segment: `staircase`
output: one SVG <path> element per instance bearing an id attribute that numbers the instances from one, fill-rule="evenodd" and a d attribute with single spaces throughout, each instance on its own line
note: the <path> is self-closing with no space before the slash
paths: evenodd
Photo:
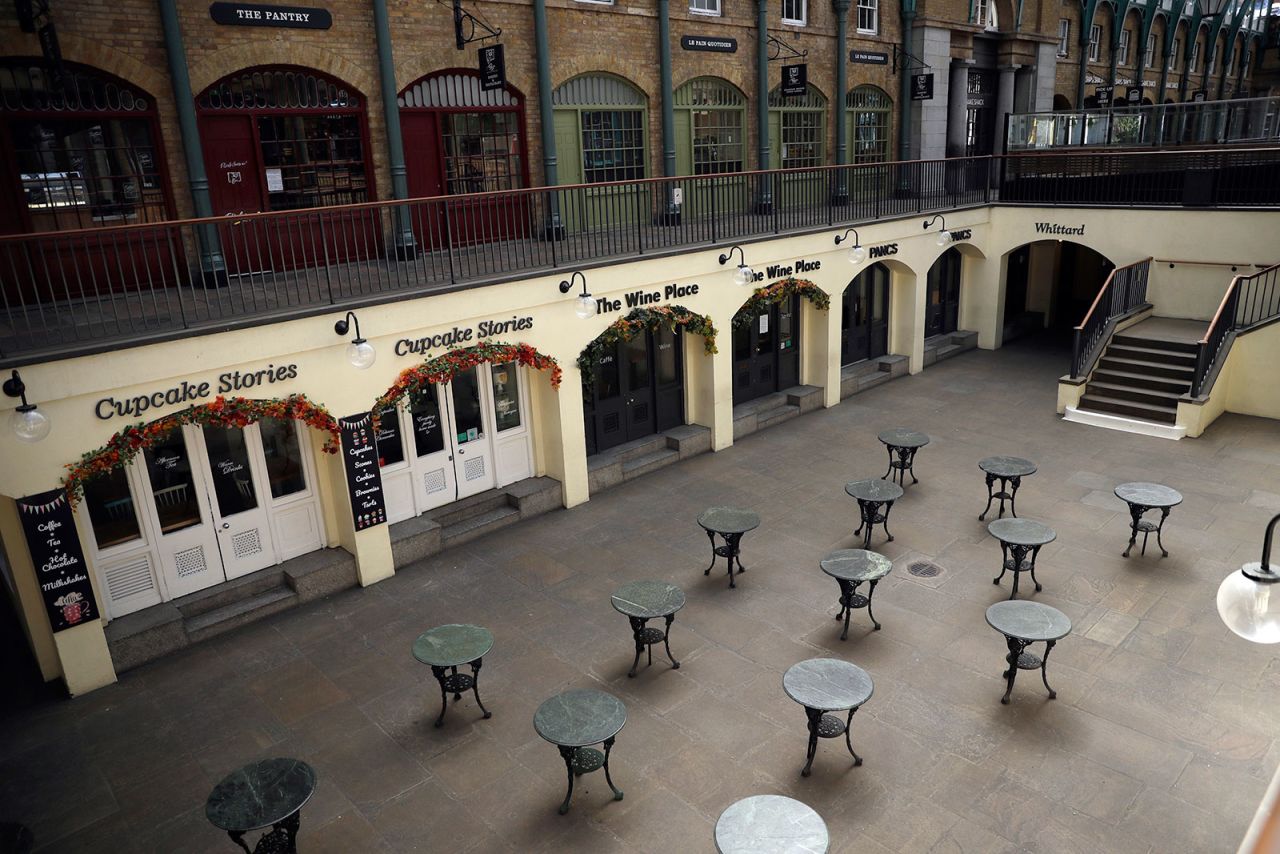
<path id="1" fill-rule="evenodd" d="M 1127 331 L 1112 338 L 1086 386 L 1085 392 L 1078 405 L 1078 409 L 1110 415 L 1116 415 L 1167 425 L 1175 424 L 1179 398 L 1190 391 L 1195 370 L 1196 344 L 1190 341 L 1158 338 Z"/>

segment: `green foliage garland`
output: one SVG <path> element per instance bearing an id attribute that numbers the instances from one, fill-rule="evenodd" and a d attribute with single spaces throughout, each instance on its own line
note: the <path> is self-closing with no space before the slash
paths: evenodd
<path id="1" fill-rule="evenodd" d="M 584 377 L 592 377 L 606 350 L 621 342 L 629 341 L 641 333 L 662 328 L 675 332 L 681 329 L 704 337 L 704 349 L 707 354 L 717 353 L 716 338 L 717 333 L 710 318 L 693 312 L 679 305 L 634 308 L 630 313 L 614 322 L 585 348 L 577 359 L 577 364 Z M 584 389 L 589 383 L 584 380 Z"/>
<path id="2" fill-rule="evenodd" d="M 733 317 L 732 324 L 733 329 L 739 329 L 751 323 L 754 318 L 763 313 L 771 306 L 782 302 L 797 294 L 807 299 L 819 310 L 829 310 L 830 296 L 812 281 L 789 277 L 762 288 L 758 288 Z"/>

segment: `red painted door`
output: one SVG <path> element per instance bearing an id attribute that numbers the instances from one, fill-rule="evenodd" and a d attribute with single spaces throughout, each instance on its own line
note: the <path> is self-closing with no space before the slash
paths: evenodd
<path id="1" fill-rule="evenodd" d="M 411 198 L 424 198 L 444 195 L 444 186 L 439 145 L 440 138 L 437 117 L 434 113 L 421 111 L 402 111 L 401 116 L 402 138 L 405 152 L 408 189 Z M 429 248 L 444 248 L 448 243 L 444 230 L 443 218 L 438 213 L 444 209 L 439 205 L 416 204 L 412 217 L 415 236 L 420 245 Z"/>
<path id="2" fill-rule="evenodd" d="M 218 229 L 229 273 L 242 274 L 270 271 L 273 267 L 269 243 L 257 232 L 264 226 L 251 220 L 238 220 L 235 215 L 256 213 L 265 209 L 259 151 L 259 146 L 254 138 L 252 120 L 249 116 L 201 116 L 200 129 L 214 215 L 226 216 L 227 224 Z"/>

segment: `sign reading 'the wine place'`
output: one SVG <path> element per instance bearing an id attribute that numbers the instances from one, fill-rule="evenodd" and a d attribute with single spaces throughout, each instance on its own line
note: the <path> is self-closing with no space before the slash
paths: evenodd
<path id="1" fill-rule="evenodd" d="M 99 614 L 86 564 L 69 503 L 64 490 L 56 489 L 16 501 L 24 533 L 53 631 L 59 632 L 98 618 Z"/>
<path id="2" fill-rule="evenodd" d="M 341 451 L 343 457 L 348 493 L 353 516 L 355 530 L 360 531 L 386 522 L 385 502 L 381 479 L 371 414 L 366 412 L 340 419 Z"/>

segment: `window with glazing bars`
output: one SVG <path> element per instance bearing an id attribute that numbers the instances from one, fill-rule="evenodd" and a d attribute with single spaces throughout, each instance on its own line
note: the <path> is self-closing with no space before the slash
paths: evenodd
<path id="1" fill-rule="evenodd" d="M 1169 70 L 1174 70 L 1178 60 L 1180 42 L 1175 39 L 1172 43 L 1168 63 Z"/>
<path id="2" fill-rule="evenodd" d="M 878 31 L 878 0 L 858 0 L 857 7 L 857 32 L 875 35 Z"/>
<path id="3" fill-rule="evenodd" d="M 1099 62 L 1101 53 L 1101 27 L 1098 25 L 1092 25 L 1090 29 L 1090 39 L 1088 53 L 1088 61 L 1093 62 Z"/>
<path id="4" fill-rule="evenodd" d="M 264 169 L 280 169 L 283 190 L 269 193 L 269 209 L 275 211 L 357 203 L 368 201 L 365 167 L 359 119 L 356 115 L 319 115 L 296 114 L 261 116 L 257 119 Z"/>
<path id="5" fill-rule="evenodd" d="M 1129 62 L 1130 47 L 1132 34 L 1130 30 L 1127 29 L 1122 31 L 1117 53 L 1116 64 L 1119 66 L 1126 66 Z"/>
<path id="6" fill-rule="evenodd" d="M 1059 35 L 1057 55 L 1060 57 L 1067 57 L 1069 53 L 1070 25 L 1070 21 L 1066 19 L 1060 19 L 1059 26 Z"/>
<path id="7" fill-rule="evenodd" d="M 1196 73 L 1199 63 L 1200 49 L 1200 44 L 1198 41 L 1193 43 L 1191 49 L 1189 67 L 1188 71 L 1191 73 Z"/>
<path id="8" fill-rule="evenodd" d="M 974 15 L 974 23 L 982 28 L 988 26 L 989 4 L 989 0 L 975 0 L 973 5 Z"/>
<path id="9" fill-rule="evenodd" d="M 849 104 L 853 120 L 852 162 L 856 164 L 882 162 L 889 159 L 890 129 L 892 102 L 884 93 L 872 87 L 864 86 L 855 89 L 849 96 Z"/>
<path id="10" fill-rule="evenodd" d="M 741 171 L 743 167 L 743 146 L 742 113 L 741 109 L 692 110 L 693 141 L 692 146 L 694 175 L 729 173 Z"/>
<path id="11" fill-rule="evenodd" d="M 690 11 L 696 14 L 713 15 L 717 16 L 721 14 L 720 0 L 689 0 L 689 7 Z"/>
<path id="12" fill-rule="evenodd" d="M 809 168 L 823 165 L 823 133 L 821 112 L 808 110 L 800 111 L 783 111 L 781 120 L 782 168 Z"/>
<path id="13" fill-rule="evenodd" d="M 1145 50 L 1144 65 L 1145 68 L 1153 68 L 1154 64 L 1156 47 L 1156 38 L 1154 34 L 1148 36 Z"/>
<path id="14" fill-rule="evenodd" d="M 639 110 L 592 110 L 581 112 L 582 151 L 584 180 L 588 183 L 633 180 L 645 178 L 643 113 Z"/>
<path id="15" fill-rule="evenodd" d="M 441 119 L 447 193 L 454 194 L 518 189 L 523 186 L 523 165 L 521 161 L 518 114 L 513 112 L 478 112 L 474 113 L 445 113 Z"/>
<path id="16" fill-rule="evenodd" d="M 783 22 L 792 24 L 803 25 L 807 22 L 806 14 L 807 12 L 806 0 L 782 0 L 782 10 L 781 17 Z"/>

